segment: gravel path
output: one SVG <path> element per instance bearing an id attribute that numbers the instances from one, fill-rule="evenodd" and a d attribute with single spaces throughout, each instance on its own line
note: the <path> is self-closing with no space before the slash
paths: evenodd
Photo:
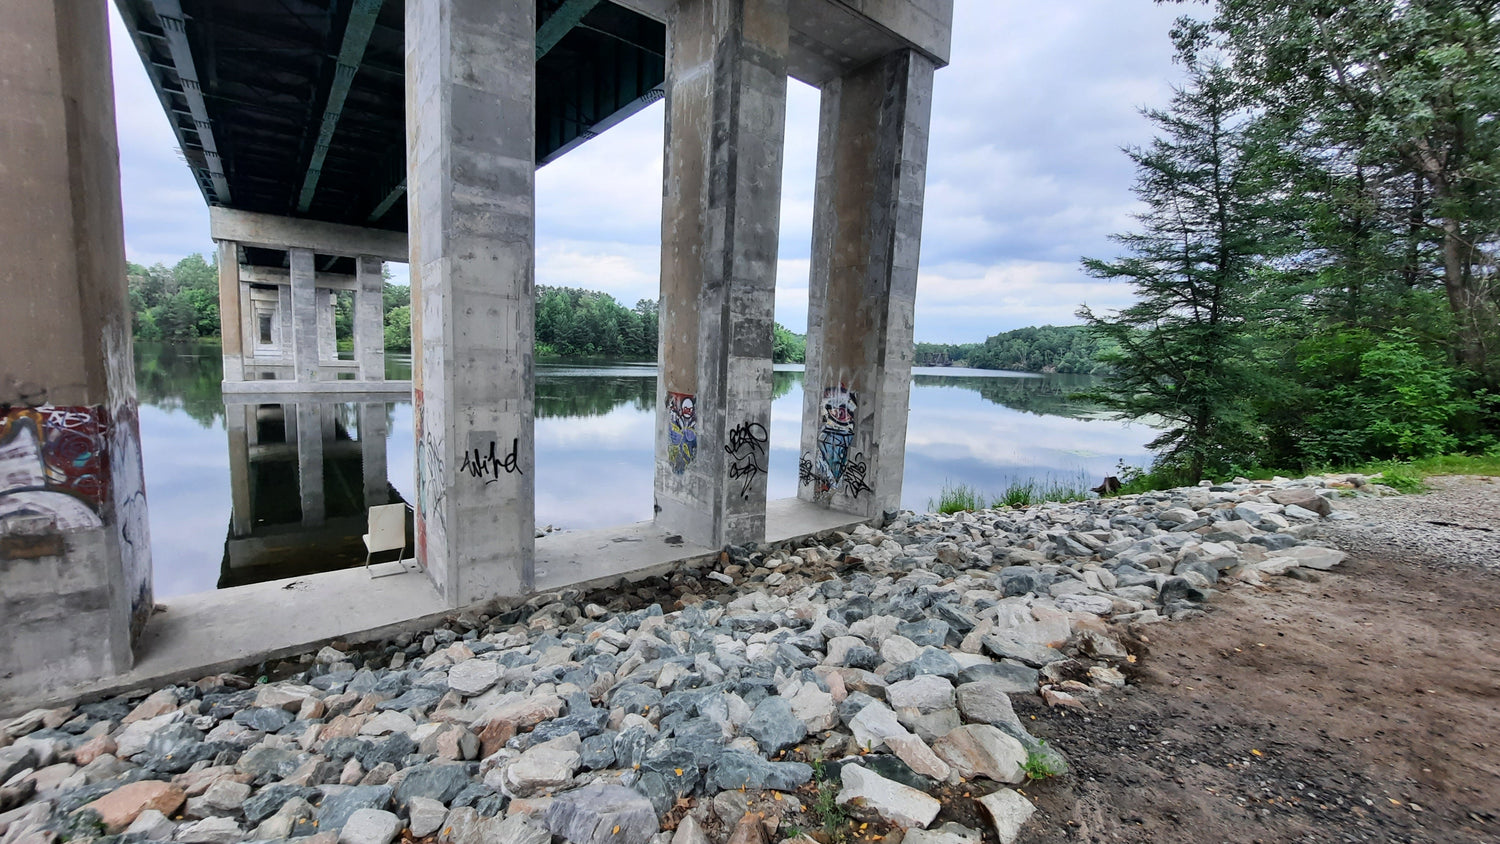
<path id="1" fill-rule="evenodd" d="M 1451 476 L 1429 478 L 1429 493 L 1389 498 L 1364 498 L 1342 501 L 1341 506 L 1357 515 L 1357 520 L 1324 524 L 1322 538 L 1355 555 L 1403 555 L 1416 564 L 1444 569 L 1481 568 L 1500 572 L 1500 481 L 1493 477 Z"/>

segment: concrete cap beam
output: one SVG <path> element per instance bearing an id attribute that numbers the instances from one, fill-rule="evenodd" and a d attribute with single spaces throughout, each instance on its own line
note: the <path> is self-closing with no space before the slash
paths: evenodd
<path id="1" fill-rule="evenodd" d="M 243 245 L 284 250 L 292 248 L 307 249 L 319 254 L 354 257 L 368 255 L 405 264 L 409 259 L 406 233 L 251 212 L 221 207 L 211 207 L 210 212 L 211 237 L 215 240 L 235 241 Z"/>

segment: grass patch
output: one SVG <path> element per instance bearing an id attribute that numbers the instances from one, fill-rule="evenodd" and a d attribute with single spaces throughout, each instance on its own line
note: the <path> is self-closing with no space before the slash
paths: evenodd
<path id="1" fill-rule="evenodd" d="M 1257 481 L 1266 481 L 1274 477 L 1299 478 L 1309 475 L 1334 475 L 1343 474 L 1380 475 L 1380 483 L 1407 494 L 1423 492 L 1427 489 L 1424 479 L 1432 476 L 1455 475 L 1500 475 L 1500 452 L 1475 455 L 1455 454 L 1436 456 L 1405 461 L 1390 460 L 1340 466 L 1323 465 L 1305 467 L 1301 469 L 1254 467 L 1236 467 L 1222 477 L 1214 477 L 1215 481 L 1226 482 L 1237 476 Z M 1122 485 L 1118 494 L 1134 494 L 1190 486 L 1186 479 L 1169 470 L 1155 469 L 1149 471 L 1121 464 L 1117 469 Z"/>
<path id="2" fill-rule="evenodd" d="M 963 511 L 972 511 L 983 507 L 983 499 L 979 489 L 965 484 L 949 485 L 946 481 L 936 500 L 929 499 L 929 510 L 943 514 L 951 514 Z"/>

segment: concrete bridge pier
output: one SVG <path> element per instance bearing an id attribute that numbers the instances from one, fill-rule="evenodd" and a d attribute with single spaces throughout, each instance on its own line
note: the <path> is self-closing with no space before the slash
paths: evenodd
<path id="1" fill-rule="evenodd" d="M 913 314 L 916 289 L 934 62 L 916 50 L 902 49 L 823 84 L 815 192 L 801 454 L 799 464 L 799 497 L 845 512 L 872 517 L 900 507 L 913 349 Z"/>
<path id="2" fill-rule="evenodd" d="M 413 329 L 413 389 L 417 484 L 415 523 L 417 555 L 450 607 L 530 593 L 534 583 L 533 337 L 534 309 L 536 26 L 534 0 L 490 0 L 486 2 L 412 2 L 405 6 L 405 57 L 408 211 Z"/>
<path id="3" fill-rule="evenodd" d="M 0 3 L 0 267 L 0 582 L 0 698 L 17 699 L 131 669 L 132 646 L 153 611 L 150 558 L 131 345 L 107 16 L 104 2 Z"/>
<path id="4" fill-rule="evenodd" d="M 668 8 L 667 108 L 665 146 L 655 498 L 656 525 L 707 547 L 763 541 L 766 528 L 766 478 L 772 387 L 771 351 L 786 99 L 789 26 L 786 0 L 683 0 Z"/>
<path id="5" fill-rule="evenodd" d="M 225 389 L 232 392 L 320 390 L 306 385 L 336 382 L 341 374 L 353 374 L 361 382 L 384 382 L 383 261 L 408 259 L 407 236 L 395 232 L 281 217 L 217 207 L 210 209 L 211 232 L 218 245 L 219 294 L 223 344 Z M 335 321 L 337 295 L 344 290 L 353 292 L 355 360 L 342 362 L 338 357 Z M 285 252 L 287 269 L 246 264 L 243 252 L 247 248 Z M 326 267 L 337 257 L 353 258 L 355 274 L 319 271 L 319 263 Z M 268 380 L 276 383 L 255 385 L 244 383 Z M 381 385 L 361 386 L 365 389 L 381 389 Z"/>

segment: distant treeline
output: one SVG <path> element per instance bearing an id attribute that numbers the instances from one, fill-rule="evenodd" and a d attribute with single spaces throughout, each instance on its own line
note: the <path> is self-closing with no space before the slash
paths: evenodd
<path id="1" fill-rule="evenodd" d="M 916 343 L 914 361 L 916 366 L 952 366 L 1032 372 L 1083 374 L 1101 374 L 1107 371 L 1107 366 L 1099 362 L 1098 356 L 1105 348 L 1086 326 L 1047 326 L 1016 329 L 991 336 L 981 343 L 952 344 Z"/>
<path id="2" fill-rule="evenodd" d="M 576 288 L 536 286 L 536 353 L 538 357 L 596 357 L 616 359 L 655 360 L 658 346 L 658 302 L 641 298 L 633 308 L 625 308 L 607 293 Z M 149 267 L 131 263 L 126 266 L 136 339 L 176 342 L 220 335 L 217 269 L 197 252 L 169 267 L 161 262 Z M 385 346 L 390 351 L 411 351 L 411 308 L 409 287 L 386 281 L 383 298 Z M 801 363 L 805 355 L 805 337 L 775 324 L 773 341 L 773 361 Z M 352 294 L 343 291 L 335 299 L 335 326 L 341 348 L 352 348 Z"/>

